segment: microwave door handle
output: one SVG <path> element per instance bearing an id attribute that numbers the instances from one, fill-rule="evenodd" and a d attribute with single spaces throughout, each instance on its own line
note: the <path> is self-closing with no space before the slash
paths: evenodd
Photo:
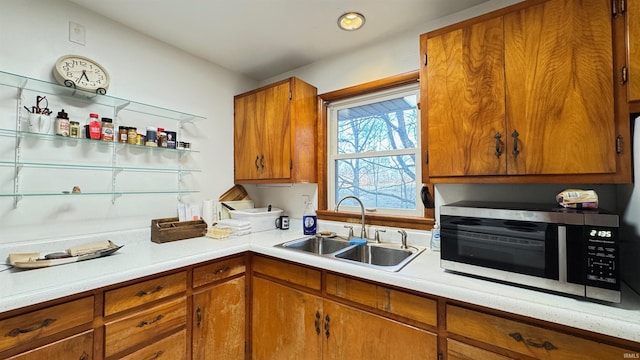
<path id="1" fill-rule="evenodd" d="M 567 232 L 566 226 L 559 225 L 558 229 L 558 281 L 561 283 L 567 283 Z"/>

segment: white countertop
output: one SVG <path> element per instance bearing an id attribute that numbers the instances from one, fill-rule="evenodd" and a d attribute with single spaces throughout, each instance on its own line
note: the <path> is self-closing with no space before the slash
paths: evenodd
<path id="1" fill-rule="evenodd" d="M 294 223 L 288 231 L 273 230 L 219 240 L 203 237 L 158 244 L 150 241 L 149 228 L 100 235 L 94 238 L 65 239 L 64 243 L 46 241 L 3 245 L 0 249 L 0 255 L 4 260 L 9 253 L 24 252 L 44 252 L 62 250 L 72 245 L 99 239 L 111 239 L 114 243 L 125 246 L 113 255 L 102 258 L 46 268 L 27 270 L 14 269 L 0 272 L 0 313 L 54 299 L 214 259 L 247 251 L 276 257 L 332 271 L 491 308 L 629 340 L 640 342 L 640 296 L 628 288 L 623 288 L 622 303 L 614 305 L 601 304 L 473 278 L 443 271 L 439 266 L 439 253 L 426 250 L 398 272 L 378 270 L 355 264 L 272 246 L 287 241 L 303 237 L 301 230 Z"/>

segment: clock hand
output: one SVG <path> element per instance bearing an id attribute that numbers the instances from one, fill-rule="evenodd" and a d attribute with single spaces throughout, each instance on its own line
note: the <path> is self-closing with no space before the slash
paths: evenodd
<path id="1" fill-rule="evenodd" d="M 82 74 L 80 77 L 81 80 L 83 76 L 84 77 L 86 77 L 84 78 L 88 81 L 90 81 L 88 78 L 87 74 L 86 76 L 86 71 L 84 70 L 83 69 Z"/>

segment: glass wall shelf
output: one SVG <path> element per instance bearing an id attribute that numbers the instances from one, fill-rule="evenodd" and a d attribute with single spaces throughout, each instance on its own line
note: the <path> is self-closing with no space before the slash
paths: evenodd
<path id="1" fill-rule="evenodd" d="M 23 97 L 29 97 L 31 92 L 41 96 L 53 95 L 65 107 L 79 104 L 89 112 L 97 107 L 101 108 L 100 112 L 113 112 L 106 116 L 114 118 L 115 136 L 117 136 L 118 114 L 122 111 L 137 113 L 145 116 L 127 116 L 128 119 L 150 119 L 160 124 L 175 121 L 178 135 L 183 124 L 206 119 L 201 116 L 116 97 L 88 92 L 37 79 L 0 71 L 0 88 L 12 88 L 16 90 L 15 107 L 15 124 L 0 122 L 0 145 L 14 147 L 14 154 L 5 154 L 0 161 L 0 169 L 5 173 L 9 172 L 9 179 L 13 177 L 13 191 L 0 192 L 0 198 L 14 197 L 14 208 L 22 198 L 42 196 L 85 196 L 110 195 L 113 203 L 117 197 L 128 195 L 176 194 L 179 200 L 182 195 L 198 193 L 198 190 L 182 188 L 181 177 L 186 174 L 201 172 L 200 169 L 185 167 L 185 157 L 200 151 L 189 148 L 177 148 L 153 147 L 119 142 L 57 136 L 52 133 L 40 133 L 28 131 L 28 125 L 25 129 L 28 108 L 23 105 Z M 29 176 L 32 181 L 34 176 L 50 176 L 39 168 L 75 171 L 78 177 L 88 173 L 92 176 L 106 176 L 105 180 L 111 181 L 111 191 L 73 193 L 66 191 L 47 191 L 22 189 L 21 177 Z M 156 191 L 119 191 L 118 188 L 127 188 L 132 176 L 124 176 L 119 174 L 139 172 L 164 173 L 171 189 Z M 71 154 L 82 154 L 87 164 L 77 162 Z M 40 158 L 51 158 L 51 150 L 60 152 L 60 156 L 51 161 Z M 131 125 L 137 123 L 142 130 L 145 125 L 135 120 Z M 93 171 L 105 172 L 98 175 L 90 173 Z M 85 151 L 81 153 L 74 152 L 76 148 Z M 136 164 L 141 162 L 149 161 L 148 165 Z M 34 169 L 24 174 L 27 168 Z"/>

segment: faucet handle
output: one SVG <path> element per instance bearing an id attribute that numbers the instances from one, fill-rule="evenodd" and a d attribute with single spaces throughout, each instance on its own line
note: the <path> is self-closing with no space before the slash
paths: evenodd
<path id="1" fill-rule="evenodd" d="M 348 238 L 352 238 L 354 235 L 353 226 L 349 225 L 344 225 L 344 228 L 348 228 L 349 229 L 349 233 Z"/>
<path id="2" fill-rule="evenodd" d="M 386 229 L 375 229 L 375 237 L 374 237 L 376 242 L 378 243 L 382 242 L 380 241 L 380 237 L 379 233 L 382 232 L 386 232 Z"/>
<path id="3" fill-rule="evenodd" d="M 402 230 L 397 230 L 399 231 L 397 232 L 401 234 L 401 240 L 402 244 L 401 247 L 402 249 L 406 249 L 408 248 L 407 243 L 407 234 L 405 230 L 401 229 Z"/>

